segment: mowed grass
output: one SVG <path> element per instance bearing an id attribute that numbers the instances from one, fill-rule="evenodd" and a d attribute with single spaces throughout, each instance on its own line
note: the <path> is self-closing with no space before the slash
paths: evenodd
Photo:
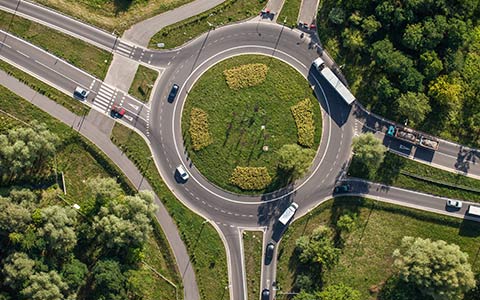
<path id="1" fill-rule="evenodd" d="M 150 97 L 151 92 L 154 84 L 159 74 L 158 71 L 148 68 L 142 65 L 139 65 L 135 76 L 129 91 L 129 94 L 135 97 L 143 102 L 148 102 Z"/>
<path id="2" fill-rule="evenodd" d="M 112 56 L 109 52 L 96 47 L 78 39 L 42 25 L 20 17 L 16 15 L 12 20 L 12 14 L 0 11 L 0 29 L 7 31 L 42 48 L 47 51 L 65 60 L 75 66 L 93 75 L 102 80 L 105 78 Z"/>
<path id="3" fill-rule="evenodd" d="M 285 25 L 287 25 L 293 27 L 297 25 L 297 21 L 299 14 L 301 4 L 302 0 L 285 0 L 285 1 L 280 12 L 280 13 L 277 18 L 277 23 L 283 24 L 285 20 Z"/>
<path id="4" fill-rule="evenodd" d="M 0 61 L 0 69 L 2 70 L 11 76 L 16 78 L 23 83 L 27 85 L 39 93 L 48 97 L 52 100 L 79 116 L 83 116 L 88 114 L 90 108 L 79 101 L 70 96 L 68 96 L 54 88 L 34 77 L 11 65 L 1 60 Z M 72 93 L 73 96 L 73 90 Z"/>
<path id="5" fill-rule="evenodd" d="M 243 243 L 245 262 L 246 274 L 248 297 L 247 299 L 251 300 L 258 299 L 261 291 L 261 270 L 263 263 L 262 247 L 263 239 L 263 232 L 259 231 L 243 231 Z"/>
<path id="6" fill-rule="evenodd" d="M 231 23 L 237 22 L 257 15 L 266 4 L 266 0 L 226 0 L 225 2 L 205 12 L 171 25 L 165 27 L 154 35 L 150 41 L 149 48 L 157 48 L 157 43 L 164 43 L 166 49 L 178 47 L 208 31 L 213 27 L 219 27 Z"/>
<path id="7" fill-rule="evenodd" d="M 305 99 L 312 101 L 314 114 L 315 134 L 313 149 L 317 149 L 320 141 L 322 124 L 320 107 L 307 81 L 295 69 L 280 61 L 266 56 L 254 55 L 242 55 L 220 62 L 205 73 L 196 83 L 190 92 L 184 107 L 182 119 L 182 129 L 190 158 L 197 168 L 208 180 L 222 188 L 237 193 L 252 193 L 243 191 L 230 183 L 230 177 L 236 166 L 267 167 L 272 183 L 263 191 L 256 191 L 256 193 L 272 191 L 284 186 L 286 180 L 277 172 L 278 156 L 276 151 L 286 144 L 297 144 L 297 129 L 291 112 L 290 107 Z M 241 89 L 237 91 L 229 89 L 224 78 L 223 70 L 249 63 L 265 63 L 269 68 L 265 81 L 259 85 Z M 192 150 L 190 139 L 188 132 L 189 128 L 190 113 L 193 107 L 203 109 L 208 115 L 209 129 L 213 139 L 213 143 L 198 152 Z M 261 150 L 264 145 L 269 147 L 268 151 Z M 265 130 L 260 129 L 265 124 Z"/>
<path id="8" fill-rule="evenodd" d="M 155 192 L 164 204 L 172 218 L 174 219 L 187 248 L 195 270 L 197 282 L 200 292 L 201 299 L 206 300 L 214 300 L 221 299 L 228 300 L 228 293 L 225 293 L 225 286 L 228 285 L 226 254 L 223 244 L 215 229 L 202 218 L 194 213 L 182 204 L 171 192 L 165 184 L 157 170 L 154 162 L 150 159 L 151 153 L 147 145 L 140 135 L 129 129 L 117 123 L 116 123 L 113 129 L 111 138 L 114 143 L 121 148 L 130 159 L 134 162 L 153 188 Z"/>
<path id="9" fill-rule="evenodd" d="M 371 180 L 389 185 L 427 193 L 445 197 L 480 202 L 480 181 L 463 175 L 446 171 L 387 152 L 384 161 L 377 170 L 372 170 Z M 360 178 L 369 179 L 366 172 L 360 172 L 358 168 L 354 168 L 356 163 L 354 159 L 349 170 L 349 175 Z M 469 191 L 468 188 L 478 191 Z M 465 187 L 465 189 L 460 188 Z"/>
<path id="10" fill-rule="evenodd" d="M 36 2 L 45 5 L 92 24 L 110 31 L 114 31 L 120 35 L 127 29 L 134 24 L 154 16 L 173 9 L 194 0 L 117 0 L 113 1 L 109 0 L 33 0 Z"/>
<path id="11" fill-rule="evenodd" d="M 361 299 L 377 299 L 375 294 L 371 295 L 369 291 L 370 287 L 380 284 L 389 278 L 393 271 L 392 265 L 393 261 L 392 256 L 393 251 L 400 246 L 401 240 L 404 236 L 410 236 L 442 240 L 459 245 L 462 251 L 467 252 L 474 272 L 480 272 L 480 263 L 476 258 L 480 242 L 480 227 L 479 223 L 448 217 L 360 198 L 336 198 L 321 205 L 308 214 L 291 225 L 282 240 L 279 250 L 277 277 L 281 292 L 291 291 L 299 266 L 295 253 L 295 241 L 302 235 L 308 235 L 318 226 L 335 224 L 337 218 L 346 212 L 355 212 L 358 216 L 354 230 L 346 236 L 346 240 L 338 264 L 331 270 L 326 271 L 323 279 L 326 285 L 343 283 L 356 289 L 362 293 Z M 282 300 L 287 298 L 277 297 Z"/>
<path id="12" fill-rule="evenodd" d="M 125 193 L 130 194 L 134 192 L 134 188 L 128 180 L 106 155 L 68 126 L 62 123 L 2 86 L 0 86 L 0 109 L 4 112 L 0 112 L 0 133 L 17 126 L 26 126 L 23 122 L 29 122 L 35 120 L 46 124 L 50 131 L 60 136 L 61 144 L 57 148 L 56 159 L 47 164 L 55 165 L 59 173 L 64 172 L 67 194 L 63 198 L 70 204 L 76 203 L 81 206 L 88 204 L 83 202 L 87 189 L 86 180 L 90 178 L 103 177 L 114 177 L 121 185 Z M 145 255 L 144 261 L 155 268 L 160 273 L 179 286 L 179 299 L 183 298 L 179 282 L 180 275 L 176 268 L 175 259 L 167 241 L 156 220 L 151 220 L 155 230 L 150 234 L 144 251 Z M 140 278 L 139 282 L 143 283 L 142 290 L 144 300 L 175 299 L 175 289 L 164 280 L 141 264 L 138 270 L 132 270 L 129 274 L 129 279 Z M 66 203 L 55 197 L 50 198 L 50 204 L 62 205 Z M 35 181 L 32 185 L 37 185 L 40 183 Z M 6 187 L 5 192 L 10 188 Z"/>

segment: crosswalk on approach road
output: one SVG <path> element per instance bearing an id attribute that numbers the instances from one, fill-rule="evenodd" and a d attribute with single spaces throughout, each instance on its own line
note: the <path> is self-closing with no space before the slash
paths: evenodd
<path id="1" fill-rule="evenodd" d="M 110 109 L 115 99 L 118 92 L 118 90 L 114 89 L 114 88 L 102 83 L 100 87 L 97 95 L 93 101 L 93 106 L 100 109 L 102 112 L 107 113 Z"/>

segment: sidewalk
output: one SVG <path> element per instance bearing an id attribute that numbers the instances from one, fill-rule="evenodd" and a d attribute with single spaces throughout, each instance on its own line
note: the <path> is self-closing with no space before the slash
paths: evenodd
<path id="1" fill-rule="evenodd" d="M 16 79 L 8 75 L 4 72 L 0 70 L 0 84 L 4 86 L 33 104 L 69 126 L 80 133 L 104 152 L 121 170 L 138 190 L 145 190 L 154 191 L 141 174 L 134 164 L 110 140 L 110 129 L 114 121 L 103 114 L 92 110 L 88 116 L 84 117 L 77 116 L 60 105 L 33 90 Z M 156 217 L 163 231 L 174 254 L 184 289 L 184 299 L 199 300 L 199 292 L 195 277 L 194 271 L 190 262 L 188 253 L 175 224 L 160 200 L 155 194 L 155 202 L 159 208 L 156 213 Z"/>

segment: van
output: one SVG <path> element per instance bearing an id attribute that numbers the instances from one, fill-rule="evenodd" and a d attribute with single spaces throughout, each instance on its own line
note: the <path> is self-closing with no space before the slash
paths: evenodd
<path id="1" fill-rule="evenodd" d="M 292 202 L 290 206 L 283 212 L 279 219 L 279 222 L 285 226 L 289 223 L 298 208 L 298 204 L 294 202 Z"/>

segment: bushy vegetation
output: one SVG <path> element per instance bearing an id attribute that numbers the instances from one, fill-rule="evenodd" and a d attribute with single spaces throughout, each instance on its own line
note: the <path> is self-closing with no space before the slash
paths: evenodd
<path id="1" fill-rule="evenodd" d="M 298 179 L 304 176 L 307 172 L 315 155 L 315 151 L 311 149 L 305 149 L 301 147 L 296 144 L 288 144 L 283 146 L 278 150 L 279 160 L 278 167 L 284 171 L 283 175 L 290 180 Z"/>
<path id="2" fill-rule="evenodd" d="M 356 170 L 357 173 L 364 173 L 364 176 L 369 176 L 371 170 L 377 169 L 383 161 L 386 153 L 387 149 L 380 140 L 375 137 L 373 133 L 369 132 L 368 133 L 362 134 L 354 138 L 352 142 L 352 146 L 354 154 L 354 163 L 351 164 L 351 168 Z"/>
<path id="3" fill-rule="evenodd" d="M 129 90 L 129 94 L 134 96 L 138 99 L 143 102 L 148 102 L 150 98 L 151 91 L 158 76 L 158 71 L 146 67 L 142 65 L 139 65 L 135 76 L 131 86 Z"/>
<path id="4" fill-rule="evenodd" d="M 237 166 L 234 170 L 232 174 L 230 179 L 231 183 L 235 185 L 243 190 L 261 190 L 268 186 L 271 182 L 271 178 L 266 167 L 241 167 Z"/>
<path id="5" fill-rule="evenodd" d="M 247 64 L 224 70 L 223 73 L 225 77 L 226 82 L 230 89 L 237 90 L 248 87 L 258 85 L 265 81 L 268 72 L 268 68 L 265 64 L 258 63 L 254 64 Z"/>
<path id="6" fill-rule="evenodd" d="M 227 0 L 209 10 L 174 24 L 165 27 L 154 35 L 150 41 L 149 48 L 156 48 L 157 43 L 164 43 L 166 48 L 172 48 L 180 46 L 185 43 L 216 27 L 222 26 L 231 23 L 240 21 L 257 15 L 264 6 L 267 0 Z"/>
<path id="7" fill-rule="evenodd" d="M 285 0 L 285 1 L 277 18 L 277 22 L 283 24 L 285 21 L 285 25 L 292 27 L 296 27 L 302 0 Z M 298 20 L 301 21 L 305 21 L 303 20 Z"/>
<path id="8" fill-rule="evenodd" d="M 189 132 L 192 144 L 193 150 L 198 151 L 206 147 L 212 143 L 213 139 L 209 132 L 208 117 L 207 113 L 200 109 L 196 108 L 192 108 L 190 115 L 190 123 Z"/>
<path id="9" fill-rule="evenodd" d="M 323 2 L 318 15 L 320 40 L 339 65 L 344 64 L 344 72 L 357 98 L 370 109 L 379 114 L 402 123 L 407 119 L 412 126 L 449 139 L 476 146 L 480 145 L 480 77 L 478 71 L 480 67 L 480 10 L 478 1 L 412 0 L 392 1 L 388 0 L 370 1 L 360 1 L 328 0 Z"/>
<path id="10" fill-rule="evenodd" d="M 298 144 L 310 148 L 313 146 L 314 142 L 315 127 L 313 115 L 313 106 L 310 99 L 306 99 L 296 104 L 290 108 L 297 128 L 298 134 Z"/>

